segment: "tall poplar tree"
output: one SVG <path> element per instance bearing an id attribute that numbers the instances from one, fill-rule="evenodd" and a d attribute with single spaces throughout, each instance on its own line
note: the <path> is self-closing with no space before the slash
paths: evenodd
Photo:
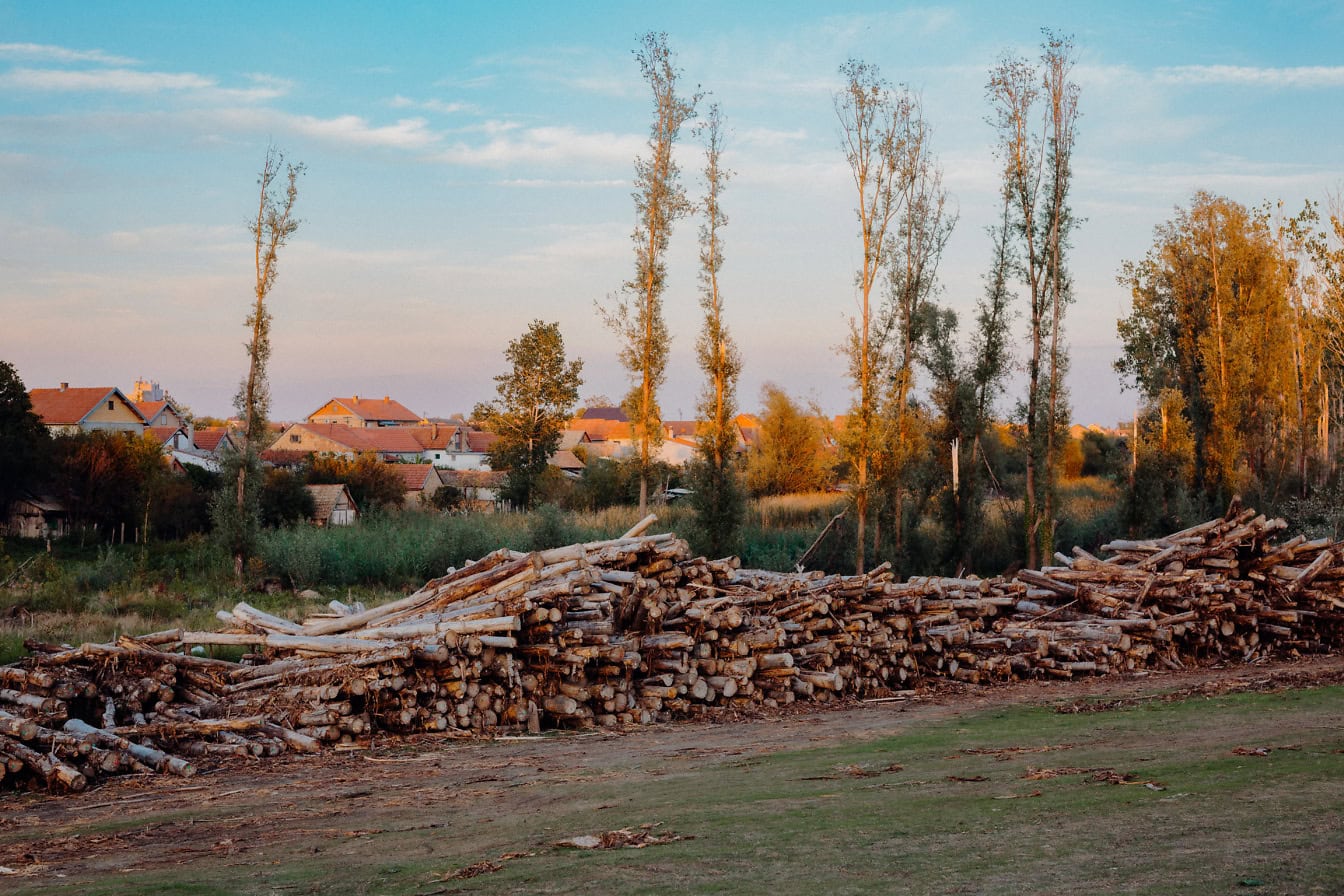
<path id="1" fill-rule="evenodd" d="M 704 313 L 703 328 L 697 344 L 697 359 L 707 381 L 699 404 L 699 419 L 704 422 L 696 444 L 699 456 L 692 468 L 693 493 L 691 498 L 709 552 L 718 556 L 729 553 L 746 509 L 735 458 L 737 444 L 736 411 L 736 387 L 741 368 L 740 355 L 723 319 L 723 302 L 718 275 L 723 263 L 722 229 L 728 222 L 720 203 L 721 193 L 731 174 L 719 161 L 723 143 L 722 117 L 718 104 L 710 106 L 702 131 L 705 147 L 705 194 L 701 209 L 704 219 L 700 229 L 700 268 L 701 306 Z"/>
<path id="2" fill-rule="evenodd" d="M 662 423 L 657 393 L 664 381 L 670 339 L 662 313 L 661 299 L 666 285 L 665 257 L 675 222 L 691 213 L 693 207 L 680 183 L 680 172 L 672 153 L 682 125 L 694 117 L 700 93 L 685 97 L 677 94 L 678 71 L 664 33 L 646 33 L 635 55 L 654 98 L 654 115 L 646 155 L 636 159 L 635 198 L 637 222 L 632 236 L 636 255 L 634 276 L 623 285 L 613 308 L 601 310 L 606 323 L 625 343 L 619 356 L 634 382 L 623 403 L 638 447 L 640 513 L 646 512 L 652 457 L 662 440 Z"/>
<path id="3" fill-rule="evenodd" d="M 853 467 L 852 493 L 856 512 L 856 572 L 863 573 L 865 566 L 871 466 L 879 444 L 878 406 L 885 347 L 890 334 L 890 318 L 880 315 L 873 292 L 890 250 L 889 230 L 903 200 L 900 169 L 902 132 L 913 105 L 908 93 L 895 91 L 881 76 L 876 66 L 852 59 L 839 69 L 846 83 L 833 99 L 841 130 L 841 141 L 857 196 L 856 214 L 861 242 L 861 264 L 856 279 L 859 307 L 850 320 L 850 333 L 845 349 L 854 398 L 842 434 L 842 446 Z"/>
<path id="4" fill-rule="evenodd" d="M 224 464 L 225 493 L 218 496 L 212 508 L 216 535 L 225 542 L 234 558 L 236 576 L 241 580 L 244 561 L 252 546 L 259 523 L 260 452 L 267 438 L 267 417 L 270 399 L 267 366 L 271 351 L 269 335 L 272 317 L 267 302 L 278 274 L 278 253 L 300 225 L 293 213 L 297 197 L 297 179 L 305 167 L 286 163 L 280 149 L 270 145 L 258 180 L 259 194 L 257 215 L 248 228 L 254 239 L 255 280 L 253 305 L 246 321 L 251 333 L 247 343 L 248 369 L 233 400 L 242 424 L 243 446 Z"/>
<path id="5" fill-rule="evenodd" d="M 1024 507 L 1026 561 L 1032 568 L 1054 551 L 1055 463 L 1061 432 L 1068 421 L 1067 397 L 1062 384 L 1068 361 L 1062 331 L 1065 307 L 1072 301 L 1072 285 L 1067 265 L 1070 234 L 1076 222 L 1068 202 L 1080 91 L 1072 79 L 1074 52 L 1071 40 L 1046 31 L 1039 65 L 1018 57 L 1004 57 L 992 71 L 986 92 L 993 111 L 990 121 L 998 133 L 998 154 L 1002 164 L 1003 192 L 1011 213 L 1009 228 L 1028 298 L 1027 395 L 1022 411 L 1026 434 L 1027 462 Z"/>

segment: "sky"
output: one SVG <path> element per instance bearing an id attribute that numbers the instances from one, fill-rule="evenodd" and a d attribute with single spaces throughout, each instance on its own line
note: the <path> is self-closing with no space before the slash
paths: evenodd
<path id="1" fill-rule="evenodd" d="M 272 299 L 272 418 L 301 419 L 334 395 L 391 396 L 422 415 L 453 415 L 491 398 L 507 344 L 537 319 L 559 322 L 569 356 L 584 360 L 584 395 L 619 399 L 629 385 L 599 314 L 634 271 L 633 161 L 646 150 L 652 103 L 633 54 L 643 33 L 665 31 L 686 88 L 720 105 L 727 130 L 723 290 L 725 317 L 745 361 L 738 404 L 754 411 L 767 381 L 835 415 L 851 400 L 838 347 L 858 306 L 856 198 L 843 155 L 833 99 L 845 60 L 860 59 L 919 94 L 958 221 L 941 263 L 939 301 L 959 312 L 967 329 L 989 261 L 999 179 L 984 83 L 1004 55 L 1038 57 L 1043 27 L 1074 37 L 1081 102 L 1071 199 L 1079 224 L 1070 259 L 1076 299 L 1066 318 L 1073 420 L 1110 425 L 1133 416 L 1136 400 L 1111 369 L 1119 351 L 1115 322 L 1130 309 L 1117 269 L 1149 251 L 1154 230 L 1201 189 L 1247 204 L 1323 202 L 1344 183 L 1344 5 L 1337 2 L 1213 2 L 825 3 L 396 3 L 381 11 L 356 3 L 0 2 L 0 359 L 13 363 L 28 387 L 120 385 L 153 378 L 199 415 L 226 416 L 243 372 L 254 277 L 249 221 L 257 209 L 257 177 L 270 144 L 306 167 L 299 183 L 299 230 L 281 251 Z M 698 328 L 697 221 L 680 221 L 671 242 L 664 310 L 673 341 L 662 405 L 665 419 L 692 418 L 703 378 L 693 359 Z M 688 129 L 677 149 L 685 187 L 700 196 L 703 152 Z M 999 404 L 1006 415 L 1020 396 L 1020 374 Z M 1014 331 L 1021 359 L 1026 327 L 1020 316 Z"/>

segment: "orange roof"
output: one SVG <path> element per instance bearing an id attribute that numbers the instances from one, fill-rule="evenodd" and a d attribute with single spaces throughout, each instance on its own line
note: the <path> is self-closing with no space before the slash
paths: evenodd
<path id="1" fill-rule="evenodd" d="M 567 428 L 573 430 L 581 430 L 587 433 L 591 441 L 605 441 L 611 439 L 630 438 L 631 430 L 631 424 L 627 421 L 599 418 L 582 417 L 573 419 L 568 423 Z"/>
<path id="2" fill-rule="evenodd" d="M 324 437 L 356 452 L 372 452 L 410 454 L 420 454 L 423 448 L 414 431 L 410 428 L 389 427 L 383 428 L 370 428 L 352 427 L 345 424 L 330 424 L 302 423 L 295 426 Z"/>
<path id="3" fill-rule="evenodd" d="M 181 427 L 171 426 L 154 426 L 146 429 L 145 435 L 151 438 L 157 443 L 161 445 L 165 443 L 183 429 Z"/>
<path id="4" fill-rule="evenodd" d="M 70 388 L 36 388 L 29 391 L 34 412 L 44 424 L 50 426 L 79 424 L 104 402 L 115 396 L 139 414 L 139 410 L 114 387 Z"/>
<path id="5" fill-rule="evenodd" d="M 390 466 L 401 479 L 404 491 L 421 491 L 425 488 L 428 478 L 436 470 L 432 464 L 391 464 Z"/>
<path id="6" fill-rule="evenodd" d="M 206 451 L 216 451 L 221 441 L 229 434 L 228 428 L 207 428 L 194 430 L 194 442 L 197 447 Z"/>
<path id="7" fill-rule="evenodd" d="M 381 399 L 372 399 L 354 396 L 333 398 L 327 404 L 336 403 L 348 410 L 353 415 L 364 420 L 395 421 L 413 423 L 418 422 L 420 417 L 398 402 L 386 396 Z"/>
<path id="8" fill-rule="evenodd" d="M 132 402 L 137 410 L 146 421 L 150 421 L 169 404 L 165 399 L 164 401 L 142 402 Z"/>
<path id="9" fill-rule="evenodd" d="M 484 453 L 488 452 L 498 438 L 498 434 L 482 431 L 470 430 L 465 433 L 465 439 L 468 449 L 473 452 Z"/>

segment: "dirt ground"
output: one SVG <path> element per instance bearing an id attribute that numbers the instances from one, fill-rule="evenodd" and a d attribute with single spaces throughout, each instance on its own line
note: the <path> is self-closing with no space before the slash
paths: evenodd
<path id="1" fill-rule="evenodd" d="M 1029 682 L 997 687 L 948 686 L 909 698 L 803 710 L 716 722 L 653 726 L 619 733 L 557 733 L 544 736 L 467 740 L 430 736 L 375 741 L 369 749 L 221 764 L 186 780 L 163 776 L 119 778 L 77 795 L 0 793 L 0 890 L 91 880 L 102 876 L 162 871 L 200 861 L 244 867 L 278 854 L 293 862 L 295 855 L 276 846 L 307 850 L 308 842 L 331 844 L 333 856 L 368 834 L 440 828 L 445 817 L 480 826 L 511 813 L 531 813 L 556 781 L 637 783 L 641 776 L 668 774 L 744 757 L 873 739 L 910 731 L 924 724 L 1003 705 L 1047 705 L 1063 712 L 1092 712 L 1156 701 L 1251 690 L 1267 691 L 1344 683 L 1344 655 L 1265 664 L 1059 682 Z"/>

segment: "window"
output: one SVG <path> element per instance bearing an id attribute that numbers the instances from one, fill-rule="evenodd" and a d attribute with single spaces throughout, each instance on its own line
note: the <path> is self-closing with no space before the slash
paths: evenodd
<path id="1" fill-rule="evenodd" d="M 113 400 L 109 400 L 107 403 L 107 410 L 111 411 L 115 409 Z"/>
<path id="2" fill-rule="evenodd" d="M 289 439 L 290 443 L 299 443 L 301 440 L 301 436 L 298 434 L 290 434 Z"/>

